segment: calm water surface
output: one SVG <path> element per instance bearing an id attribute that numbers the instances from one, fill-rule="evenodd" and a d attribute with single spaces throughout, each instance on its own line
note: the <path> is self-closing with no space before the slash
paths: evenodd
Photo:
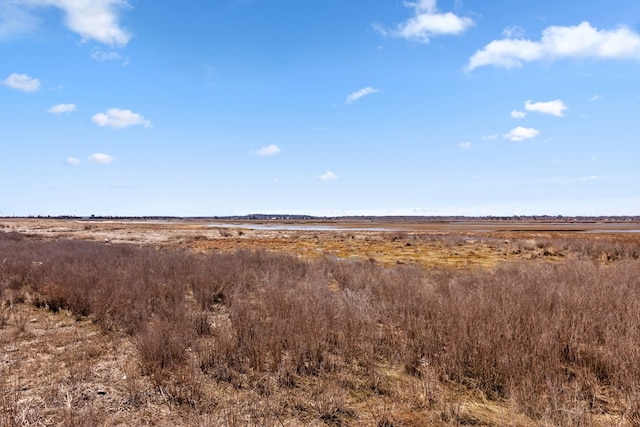
<path id="1" fill-rule="evenodd" d="M 241 228 L 255 230 L 289 231 L 393 231 L 393 229 L 381 227 L 351 227 L 336 225 L 314 225 L 292 224 L 253 224 L 245 223 L 241 224 L 237 223 L 212 223 L 207 226 L 213 228 Z"/>

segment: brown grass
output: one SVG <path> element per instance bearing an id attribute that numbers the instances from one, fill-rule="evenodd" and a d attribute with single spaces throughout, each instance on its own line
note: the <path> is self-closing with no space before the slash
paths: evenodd
<path id="1" fill-rule="evenodd" d="M 98 400 L 82 400 L 92 379 L 105 372 L 100 367 L 109 357 L 124 361 L 106 394 L 123 396 L 117 406 L 130 415 L 125 424 L 145 424 L 144 406 L 160 408 L 155 422 L 188 425 L 532 425 L 638 425 L 640 419 L 640 265 L 638 243 L 609 243 L 567 239 L 509 243 L 513 249 L 574 254 L 557 263 L 515 262 L 484 270 L 429 270 L 409 265 L 386 267 L 374 262 L 322 258 L 306 261 L 292 255 L 244 250 L 228 253 L 196 253 L 186 250 L 63 240 L 45 241 L 0 231 L 0 321 L 4 315 L 0 336 L 5 361 L 0 368 L 0 425 L 35 425 L 48 417 L 68 425 L 108 424 L 110 407 Z M 65 368 L 64 390 L 53 383 L 35 390 L 20 384 L 27 374 L 20 371 L 20 362 L 11 357 L 13 350 L 35 341 L 47 353 L 57 354 L 29 323 L 33 315 L 38 322 L 72 322 L 84 326 L 90 319 L 108 345 L 90 344 L 91 351 L 79 348 L 55 356 Z M 393 235 L 391 241 L 407 241 L 409 235 Z M 447 245 L 465 245 L 464 240 L 453 238 Z"/>

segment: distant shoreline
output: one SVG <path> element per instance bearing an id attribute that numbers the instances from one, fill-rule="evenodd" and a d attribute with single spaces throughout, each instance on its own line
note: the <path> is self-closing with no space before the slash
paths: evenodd
<path id="1" fill-rule="evenodd" d="M 101 216 L 95 215 L 85 216 L 63 215 L 54 216 L 44 215 L 16 216 L 0 216 L 2 220 L 19 219 L 84 220 L 157 221 L 252 221 L 281 222 L 285 221 L 304 222 L 423 222 L 434 223 L 487 222 L 533 222 L 556 223 L 629 223 L 640 222 L 640 216 L 616 216 L 612 215 L 594 216 L 531 215 L 499 216 L 379 216 L 373 215 L 351 216 L 320 216 L 285 214 L 251 214 L 247 215 L 213 216 Z"/>

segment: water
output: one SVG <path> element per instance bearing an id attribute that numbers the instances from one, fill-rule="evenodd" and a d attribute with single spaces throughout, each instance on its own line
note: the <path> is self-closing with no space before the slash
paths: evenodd
<path id="1" fill-rule="evenodd" d="M 589 233 L 587 234 L 596 233 L 640 233 L 640 229 L 595 229 L 591 230 L 583 231 L 583 233 Z"/>
<path id="2" fill-rule="evenodd" d="M 278 223 L 268 224 L 242 223 L 210 223 L 207 227 L 214 228 L 237 228 L 253 230 L 276 231 L 375 231 L 380 232 L 399 231 L 403 230 L 407 231 L 412 228 L 393 227 L 395 228 L 383 227 L 354 227 L 346 225 L 334 224 L 329 225 L 309 224 L 282 224 Z M 640 229 L 634 229 L 612 228 L 602 228 L 586 230 L 574 230 L 578 233 L 587 233 L 591 234 L 602 233 L 640 233 Z M 481 232 L 502 231 L 498 228 L 493 230 L 489 229 L 476 229 L 470 226 L 469 230 L 475 232 Z M 452 230 L 458 230 L 457 224 L 452 224 Z M 550 232 L 554 229 L 550 227 Z"/>
<path id="3" fill-rule="evenodd" d="M 294 224 L 257 224 L 245 223 L 241 224 L 237 223 L 212 223 L 207 226 L 213 228 L 240 228 L 254 230 L 285 231 L 393 231 L 392 229 L 381 227 L 352 227 L 336 225 L 316 225 Z"/>

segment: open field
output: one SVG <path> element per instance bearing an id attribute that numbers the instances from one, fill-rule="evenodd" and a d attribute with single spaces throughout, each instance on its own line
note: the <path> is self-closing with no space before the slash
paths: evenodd
<path id="1" fill-rule="evenodd" d="M 338 426 L 505 425 L 638 426 L 640 422 L 640 223 L 559 223 L 504 221 L 413 222 L 399 221 L 216 223 L 201 221 L 106 221 L 3 218 L 0 227 L 0 425 L 63 425 Z"/>
<path id="2" fill-rule="evenodd" d="M 581 248 L 568 248 L 569 241 L 597 249 L 598 245 L 632 246 L 640 240 L 640 222 L 585 222 L 581 223 L 532 221 L 462 221 L 448 222 L 426 221 L 417 222 L 399 221 L 325 221 L 321 222 L 299 221 L 227 221 L 177 220 L 168 221 L 98 220 L 6 219 L 1 222 L 7 231 L 17 231 L 50 239 L 60 238 L 90 240 L 115 244 L 122 243 L 149 244 L 157 246 L 190 248 L 200 251 L 234 251 L 238 249 L 262 249 L 299 255 L 306 258 L 314 258 L 327 255 L 345 259 L 372 260 L 388 265 L 407 263 L 421 265 L 429 268 L 478 266 L 492 267 L 501 262 L 532 259 L 563 260 L 566 256 L 573 257 Z M 602 252 L 603 257 L 616 255 Z"/>

